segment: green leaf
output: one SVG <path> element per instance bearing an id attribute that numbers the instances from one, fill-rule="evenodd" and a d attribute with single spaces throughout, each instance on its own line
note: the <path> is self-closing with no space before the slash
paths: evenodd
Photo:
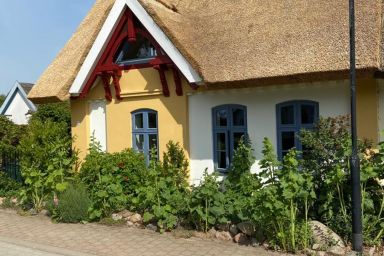
<path id="1" fill-rule="evenodd" d="M 68 186 L 68 183 L 66 182 L 62 182 L 64 183 L 60 183 L 56 184 L 56 185 L 55 187 L 58 192 L 62 192 L 65 191 Z"/>

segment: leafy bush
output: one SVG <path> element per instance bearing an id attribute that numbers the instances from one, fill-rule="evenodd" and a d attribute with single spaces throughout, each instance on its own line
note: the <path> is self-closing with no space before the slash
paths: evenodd
<path id="1" fill-rule="evenodd" d="M 206 169 L 203 176 L 203 180 L 199 186 L 193 188 L 189 205 L 190 208 L 191 220 L 193 220 L 196 229 L 202 230 L 206 232 L 208 231 L 208 229 L 218 224 L 223 224 L 228 222 L 225 212 L 225 194 L 221 191 L 220 184 L 217 180 L 217 172 L 209 175 Z"/>
<path id="2" fill-rule="evenodd" d="M 59 103 L 55 103 L 43 104 L 38 105 L 38 108 L 36 112 L 32 114 L 31 121 L 34 122 L 43 122 L 41 123 L 48 121 L 48 120 L 55 123 L 62 123 L 67 125 L 68 131 L 70 131 L 71 123 L 71 118 L 70 107 L 69 102 L 63 102 Z"/>
<path id="3" fill-rule="evenodd" d="M 68 184 L 68 180 L 74 173 L 73 167 L 77 159 L 77 153 L 72 151 L 71 146 L 72 141 L 71 137 L 68 133 L 66 125 L 62 123 L 55 123 L 51 121 L 42 122 L 35 120 L 30 123 L 27 129 L 26 134 L 22 139 L 19 146 L 22 154 L 21 160 L 22 174 L 26 186 L 22 189 L 21 194 L 24 202 L 32 202 L 34 208 L 38 211 L 42 209 L 44 201 L 50 194 L 63 192 L 66 188 Z"/>
<path id="4" fill-rule="evenodd" d="M 5 197 L 16 196 L 22 186 L 22 184 L 17 182 L 11 178 L 5 173 L 2 171 L 0 171 L 0 197 Z"/>
<path id="5" fill-rule="evenodd" d="M 19 143 L 21 138 L 25 131 L 25 126 L 15 124 L 11 121 L 5 116 L 0 115 L 0 152 L 4 146 L 9 146 L 16 147 Z"/>
<path id="6" fill-rule="evenodd" d="M 249 173 L 252 165 L 254 164 L 255 160 L 255 159 L 252 148 L 250 139 L 246 136 L 242 136 L 236 149 L 235 150 L 230 169 L 227 179 L 232 183 L 238 183 L 241 176 L 245 173 Z"/>
<path id="7" fill-rule="evenodd" d="M 351 229 L 351 192 L 349 160 L 351 156 L 351 141 L 349 120 L 348 115 L 334 118 L 321 118 L 313 131 L 302 131 L 300 135 L 303 145 L 307 150 L 304 155 L 303 168 L 314 176 L 314 185 L 317 199 L 313 208 L 312 217 L 322 221 L 347 241 L 351 239 L 352 230 Z M 372 146 L 368 141 L 358 141 L 358 149 L 361 162 L 361 178 L 364 236 L 366 244 L 377 243 L 376 235 L 382 233 L 383 228 L 373 228 L 371 224 L 376 222 L 374 220 L 382 220 L 379 213 L 381 208 L 382 190 L 375 179 L 384 176 L 384 166 L 380 154 L 371 153 L 369 157 L 365 156 L 368 149 Z"/>
<path id="8" fill-rule="evenodd" d="M 257 174 L 251 174 L 250 170 L 255 161 L 252 146 L 250 139 L 246 137 L 242 137 L 239 142 L 238 146 L 235 150 L 230 171 L 227 178 L 223 183 L 225 198 L 225 206 L 227 219 L 234 223 L 238 223 L 244 221 L 249 221 L 253 217 L 255 205 L 253 205 L 255 197 L 261 187 L 261 180 Z"/>
<path id="9" fill-rule="evenodd" d="M 92 142 L 90 146 L 90 152 L 86 157 L 80 171 L 80 179 L 88 187 L 92 201 L 92 205 L 90 209 L 90 220 L 96 220 L 105 217 L 116 211 L 124 209 L 127 203 L 127 197 L 143 179 L 145 171 L 145 161 L 143 155 L 130 150 L 126 150 L 120 153 L 116 153 L 112 154 L 101 151 L 100 146 L 96 143 Z"/>
<path id="10" fill-rule="evenodd" d="M 300 169 L 301 164 L 298 157 L 298 153 L 293 149 L 285 156 L 282 163 L 278 162 L 272 146 L 268 139 L 264 139 L 264 146 L 263 151 L 264 157 L 261 163 L 262 171 L 260 175 L 264 178 L 263 186 L 255 196 L 254 205 L 256 205 L 254 217 L 253 221 L 263 227 L 270 242 L 282 248 L 287 251 L 296 251 L 300 249 L 307 248 L 310 241 L 310 237 L 308 223 L 308 216 L 309 208 L 314 200 L 315 196 L 313 189 L 313 183 L 311 174 Z"/>
<path id="11" fill-rule="evenodd" d="M 167 147 L 168 151 L 164 153 L 164 163 L 155 160 L 155 157 L 151 157 L 152 160 L 148 169 L 148 175 L 142 186 L 138 186 L 135 193 L 130 202 L 132 209 L 144 213 L 144 222 L 155 222 L 159 228 L 161 232 L 175 228 L 185 217 L 187 213 L 187 209 L 186 205 L 189 192 L 187 178 L 188 163 L 183 150 L 178 143 L 168 142 Z"/>
<path id="12" fill-rule="evenodd" d="M 83 184 L 79 183 L 71 183 L 64 192 L 58 195 L 58 204 L 55 208 L 54 212 L 52 217 L 57 220 L 61 222 L 70 223 L 76 223 L 82 221 L 88 220 L 88 211 L 91 205 L 91 202 L 86 188 Z"/>

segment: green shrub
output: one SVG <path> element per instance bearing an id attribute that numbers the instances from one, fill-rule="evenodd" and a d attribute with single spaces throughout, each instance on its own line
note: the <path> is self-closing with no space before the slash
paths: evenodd
<path id="1" fill-rule="evenodd" d="M 0 115 L 0 151 L 2 150 L 2 146 L 10 146 L 14 147 L 18 146 L 19 142 L 25 131 L 25 126 L 21 125 L 17 125 L 10 121 L 6 116 Z"/>
<path id="2" fill-rule="evenodd" d="M 189 175 L 188 170 L 188 165 L 189 167 L 188 161 L 185 156 L 184 150 L 183 150 L 178 142 L 176 143 L 171 141 L 166 145 L 167 151 L 163 155 L 163 166 L 162 170 L 163 172 L 162 177 L 171 177 L 174 181 L 176 186 L 181 187 L 185 187 L 189 185 L 187 184 Z"/>
<path id="3" fill-rule="evenodd" d="M 58 204 L 56 208 L 55 215 L 51 216 L 61 222 L 70 223 L 76 223 L 82 221 L 86 221 L 88 218 L 88 211 L 91 205 L 91 202 L 86 188 L 83 184 L 79 183 L 75 183 L 69 185 L 65 191 L 58 195 Z"/>
<path id="4" fill-rule="evenodd" d="M 68 179 L 74 175 L 73 165 L 77 160 L 77 153 L 72 151 L 72 139 L 67 130 L 66 124 L 60 123 L 55 123 L 49 120 L 44 122 L 37 120 L 30 122 L 25 135 L 20 142 L 22 175 L 26 186 L 21 191 L 21 195 L 24 202 L 32 202 L 34 208 L 39 212 L 42 208 L 44 202 L 48 196 L 54 192 L 59 193 L 65 190 L 68 184 Z"/>
<path id="5" fill-rule="evenodd" d="M 22 186 L 22 184 L 18 182 L 17 182 L 8 176 L 7 174 L 0 170 L 0 197 L 9 197 L 18 195 L 19 191 Z"/>
<path id="6" fill-rule="evenodd" d="M 227 177 L 230 182 L 233 183 L 238 183 L 240 179 L 241 176 L 246 173 L 247 175 L 250 171 L 251 167 L 254 163 L 255 162 L 255 158 L 253 152 L 250 139 L 246 136 L 242 136 L 237 147 L 234 152 L 234 154 L 229 172 Z"/>
<path id="7" fill-rule="evenodd" d="M 312 174 L 317 199 L 313 208 L 312 214 L 313 218 L 320 220 L 327 225 L 347 241 L 351 239 L 352 232 L 351 227 L 351 198 L 350 169 L 349 162 L 351 155 L 351 140 L 349 118 L 347 115 L 334 118 L 321 118 L 313 131 L 301 131 L 300 137 L 303 144 L 307 149 L 303 156 L 303 169 Z M 375 179 L 384 176 L 384 167 L 380 153 L 371 155 L 367 160 L 366 152 L 372 145 L 367 141 L 358 141 L 358 149 L 361 162 L 361 178 L 364 238 L 366 243 L 377 243 L 378 239 L 376 237 L 378 233 L 383 232 L 378 224 L 374 229 L 371 224 L 380 219 L 380 211 L 382 203 L 382 191 Z"/>
<path id="8" fill-rule="evenodd" d="M 224 224 L 228 222 L 228 219 L 226 218 L 225 201 L 225 196 L 221 189 L 220 183 L 217 180 L 219 175 L 215 172 L 212 174 L 208 174 L 206 169 L 203 176 L 203 180 L 200 185 L 193 188 L 189 204 L 189 209 L 190 219 L 198 230 L 202 230 L 206 232 L 212 227 L 219 224 Z"/>
<path id="9" fill-rule="evenodd" d="M 68 131 L 70 131 L 71 125 L 71 117 L 70 106 L 69 102 L 63 102 L 59 103 L 39 104 L 38 107 L 37 111 L 33 113 L 33 114 L 30 121 L 33 122 L 45 122 L 49 120 L 50 121 L 56 123 L 64 123 L 66 126 Z"/>
<path id="10" fill-rule="evenodd" d="M 80 179 L 88 188 L 93 202 L 90 213 L 90 219 L 96 220 L 110 215 L 112 212 L 124 209 L 130 200 L 127 199 L 134 197 L 136 189 L 144 183 L 148 174 L 144 157 L 141 153 L 138 153 L 131 149 L 125 150 L 119 153 L 108 153 L 101 151 L 98 143 L 92 143 L 90 147 L 90 152 L 86 157 L 80 171 Z"/>
<path id="11" fill-rule="evenodd" d="M 184 221 L 188 210 L 186 206 L 189 192 L 187 179 L 188 179 L 187 173 L 188 164 L 184 152 L 178 143 L 168 142 L 167 147 L 168 151 L 164 153 L 164 163 L 157 161 L 155 157 L 151 157 L 152 160 L 148 169 L 148 175 L 142 186 L 137 187 L 135 194 L 130 202 L 133 210 L 144 213 L 144 222 L 155 222 L 159 228 L 160 232 L 167 230 L 171 230 Z"/>
<path id="12" fill-rule="evenodd" d="M 226 180 L 224 181 L 225 195 L 226 207 L 225 205 L 227 219 L 234 223 L 251 220 L 255 212 L 254 198 L 261 187 L 261 180 L 258 174 L 251 174 L 250 170 L 255 161 L 252 146 L 250 139 L 246 137 L 242 137 L 239 142 L 238 146 L 235 150 L 230 171 Z"/>

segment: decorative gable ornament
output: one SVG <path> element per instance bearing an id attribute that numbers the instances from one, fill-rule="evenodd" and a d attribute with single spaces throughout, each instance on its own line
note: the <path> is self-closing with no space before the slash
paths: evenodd
<path id="1" fill-rule="evenodd" d="M 169 97 L 170 93 L 168 83 L 165 74 L 165 70 L 172 70 L 177 96 L 183 95 L 181 79 L 179 71 L 183 74 L 190 83 L 194 85 L 202 81 L 199 76 L 156 24 L 140 4 L 135 0 L 117 0 L 93 45 L 70 90 L 71 96 L 75 96 L 85 97 L 96 80 L 100 78 L 103 83 L 105 94 L 105 98 L 109 101 L 113 100 L 110 86 L 114 86 L 116 99 L 121 100 L 121 89 L 119 81 L 123 70 L 152 67 L 158 71 L 164 97 Z"/>

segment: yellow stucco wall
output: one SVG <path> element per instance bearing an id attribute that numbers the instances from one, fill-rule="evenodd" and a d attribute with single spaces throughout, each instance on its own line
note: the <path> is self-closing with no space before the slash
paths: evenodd
<path id="1" fill-rule="evenodd" d="M 184 149 L 188 158 L 188 106 L 186 94 L 190 87 L 183 78 L 183 96 L 177 96 L 175 92 L 175 86 L 172 72 L 168 71 L 166 74 L 170 92 L 170 97 L 163 96 L 161 84 L 158 72 L 152 68 L 125 71 L 120 81 L 121 89 L 122 101 L 115 100 L 113 88 L 112 93 L 114 99 L 110 102 L 106 101 L 107 149 L 108 152 L 117 152 L 132 147 L 132 125 L 131 112 L 143 108 L 152 109 L 158 112 L 158 121 L 159 147 L 160 157 L 165 150 L 167 143 L 171 140 L 179 142 Z M 84 158 L 86 154 L 90 140 L 89 117 L 89 103 L 94 100 L 104 100 L 104 91 L 101 82 L 97 81 L 87 97 L 84 99 L 75 99 L 71 100 L 72 121 L 72 132 L 76 137 L 74 147 L 80 150 L 80 159 Z"/>
<path id="2" fill-rule="evenodd" d="M 357 81 L 356 99 L 357 121 L 357 132 L 359 138 L 366 138 L 370 140 L 375 143 L 377 143 L 379 138 L 378 123 L 378 107 L 379 101 L 377 80 L 373 79 L 363 79 Z"/>

